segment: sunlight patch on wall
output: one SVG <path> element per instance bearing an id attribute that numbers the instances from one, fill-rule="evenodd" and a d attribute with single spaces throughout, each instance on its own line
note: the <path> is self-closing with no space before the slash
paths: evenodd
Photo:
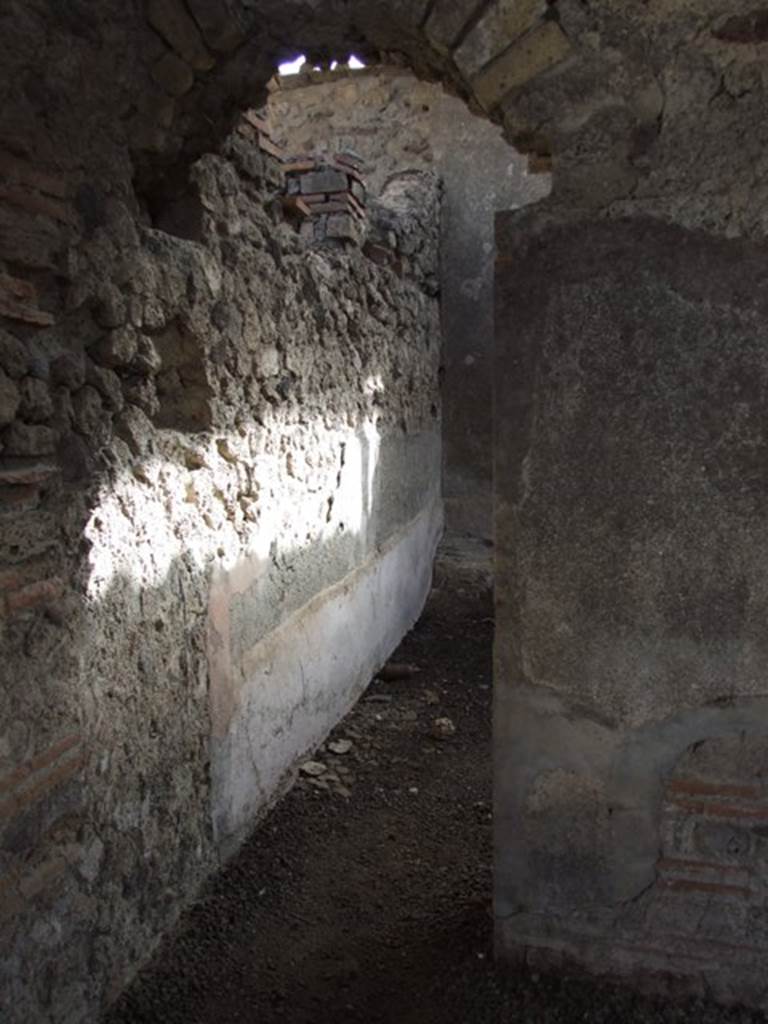
<path id="1" fill-rule="evenodd" d="M 276 552 L 291 552 L 329 540 L 338 533 L 364 535 L 372 509 L 381 440 L 377 427 L 368 420 L 357 429 L 336 431 L 331 438 L 321 422 L 287 432 L 269 451 L 255 452 L 244 438 L 236 434 L 211 439 L 195 456 L 201 468 L 189 470 L 189 453 L 182 444 L 120 473 L 104 492 L 85 530 L 90 545 L 87 593 L 90 600 L 102 600 L 119 579 L 139 588 L 162 585 L 175 561 L 183 559 L 202 572 L 213 563 L 229 571 L 245 556 L 266 559 Z M 318 435 L 324 435 L 325 446 L 318 446 Z"/>

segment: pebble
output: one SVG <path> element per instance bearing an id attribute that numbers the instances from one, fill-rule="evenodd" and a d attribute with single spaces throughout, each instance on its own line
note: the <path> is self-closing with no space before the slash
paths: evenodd
<path id="1" fill-rule="evenodd" d="M 338 755 L 343 755 L 349 752 L 352 748 L 353 744 L 351 740 L 347 739 L 340 739 L 332 741 L 327 744 L 328 750 L 332 753 Z"/>
<path id="2" fill-rule="evenodd" d="M 301 764 L 300 769 L 301 773 L 313 777 L 317 777 L 323 775 L 326 771 L 326 765 L 320 762 L 311 760 Z"/>
<path id="3" fill-rule="evenodd" d="M 456 732 L 456 727 L 450 718 L 445 717 L 435 718 L 432 724 L 432 734 L 435 738 L 443 740 L 453 736 Z"/>

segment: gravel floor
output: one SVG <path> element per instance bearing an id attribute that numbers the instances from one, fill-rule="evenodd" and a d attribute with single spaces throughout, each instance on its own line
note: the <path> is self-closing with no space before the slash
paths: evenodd
<path id="1" fill-rule="evenodd" d="M 419 671 L 396 680 L 374 680 L 363 699 L 314 758 L 317 762 L 259 827 L 231 865 L 213 881 L 145 971 L 105 1018 L 105 1024 L 269 1024 L 274 1021 L 309 1024 L 343 1021 L 409 1024 L 549 1024 L 579 1022 L 648 1022 L 712 1024 L 759 1022 L 764 1016 L 695 1003 L 653 1002 L 624 989 L 579 979 L 522 974 L 499 981 L 492 966 L 490 909 L 491 819 L 490 725 L 492 620 L 489 600 L 444 584 L 392 661 L 415 666 Z M 446 717 L 456 729 L 452 736 L 448 726 L 433 724 Z"/>

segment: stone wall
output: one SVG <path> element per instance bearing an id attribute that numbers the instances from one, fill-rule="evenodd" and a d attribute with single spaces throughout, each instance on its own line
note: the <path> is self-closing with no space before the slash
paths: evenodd
<path id="1" fill-rule="evenodd" d="M 257 449 L 286 402 L 292 438 L 317 428 L 319 409 L 344 409 L 327 429 L 367 468 L 366 443 L 353 433 L 384 403 L 386 436 L 395 438 L 409 373 L 378 383 L 379 352 L 425 299 L 375 266 L 340 290 L 328 284 L 350 255 L 298 259 L 266 203 L 253 231 L 240 212 L 246 187 L 205 160 L 194 174 L 215 181 L 202 206 L 189 172 L 203 153 L 215 154 L 243 109 L 261 103 L 278 61 L 311 48 L 331 57 L 389 55 L 442 82 L 503 127 L 505 137 L 553 169 L 552 197 L 503 223 L 498 403 L 497 568 L 497 900 L 499 947 L 507 956 L 568 956 L 583 965 L 706 987 L 725 997 L 766 1004 L 759 972 L 765 871 L 759 775 L 766 716 L 757 690 L 767 671 L 761 644 L 763 308 L 766 133 L 765 12 L 752 0 L 634 3 L 383 0 L 150 0 L 145 4 L 10 4 L 0 12 L 2 353 L 3 648 L 2 652 L 3 998 L 15 1017 L 78 1021 L 124 981 L 124 973 L 215 861 L 211 818 L 198 816 L 210 786 L 222 797 L 218 837 L 235 833 L 248 796 L 221 785 L 240 758 L 236 723 L 249 722 L 251 672 L 231 667 L 255 639 L 240 640 L 239 609 L 254 591 L 231 564 L 252 530 L 246 512 L 256 494 L 279 543 L 262 555 L 298 581 L 315 578 L 283 557 L 306 538 L 309 509 L 340 477 L 324 464 L 318 493 L 290 440 L 265 450 L 268 484 L 242 468 L 241 442 Z M 663 945 L 607 954 L 613 921 L 630 940 L 651 930 L 641 881 L 653 887 L 660 850 L 664 860 L 692 861 L 700 880 L 661 863 L 658 876 L 676 885 L 650 889 L 668 924 Z M 311 313 L 313 338 L 351 327 L 347 356 L 372 329 L 376 342 L 336 388 L 326 341 L 309 369 L 302 309 Z M 275 327 L 296 345 L 256 359 L 228 359 L 230 334 L 271 338 Z M 220 682 L 214 720 L 233 725 L 209 761 L 208 662 Z M 427 411 L 416 388 L 405 433 L 429 438 Z M 518 706 L 538 778 L 515 756 Z M 598 247 L 582 278 L 554 258 L 559 242 L 574 264 Z M 268 497 L 283 464 L 290 511 Z M 328 395 L 304 408 L 303 371 Z M 541 300 L 534 306 L 514 284 L 520 269 Z M 655 535 L 681 542 L 685 558 L 653 546 Z M 264 599 L 271 607 L 283 594 L 270 570 Z M 207 612 L 213 560 L 224 581 Z M 258 157 L 248 174 L 277 188 Z M 384 507 L 415 491 L 389 486 Z M 647 516 L 625 506 L 628 483 Z M 713 865 L 729 892 L 708 890 Z M 548 289 L 526 266 L 551 268 Z M 624 216 L 633 230 L 599 233 Z M 721 958 L 704 943 L 722 937 Z"/>
<path id="2" fill-rule="evenodd" d="M 575 113 L 552 196 L 538 207 L 498 217 L 496 410 L 497 610 L 496 669 L 497 948 L 505 959 L 625 976 L 661 992 L 689 992 L 766 1009 L 768 996 L 764 970 L 768 916 L 766 849 L 768 741 L 766 619 L 766 387 L 765 218 L 755 171 L 765 162 L 765 55 L 757 43 L 759 16 L 753 13 L 694 31 L 691 12 L 670 19 L 679 46 L 669 50 L 660 29 L 657 74 L 644 96 L 649 123 L 626 140 L 618 107 L 588 103 L 590 76 L 584 68 L 582 110 L 590 116 L 592 146 L 586 148 Z M 620 38 L 608 13 L 591 25 L 604 38 Z"/>
<path id="3" fill-rule="evenodd" d="M 497 211 L 519 208 L 543 198 L 549 192 L 549 173 L 528 173 L 530 162 L 505 143 L 498 128 L 470 111 L 460 99 L 445 92 L 440 85 L 417 80 L 406 68 L 378 66 L 355 71 L 315 72 L 273 80 L 268 108 L 279 141 L 295 152 L 352 149 L 365 157 L 369 188 L 376 195 L 390 176 L 406 168 L 433 169 L 443 181 L 442 235 L 440 281 L 443 342 L 444 459 L 443 482 L 447 529 L 485 539 L 491 538 L 493 322 L 494 215 Z"/>
<path id="4" fill-rule="evenodd" d="M 418 236 L 419 261 L 376 263 L 354 244 L 306 246 L 297 222 L 283 217 L 281 165 L 248 120 L 220 148 L 193 164 L 183 187 L 136 196 L 127 182 L 114 181 L 111 196 L 71 188 L 60 176 L 9 154 L 0 158 L 0 219 L 14 228 L 0 239 L 0 626 L 3 651 L 0 698 L 0 1017 L 9 1022 L 94 1020 L 99 1006 L 117 994 L 209 872 L 226 857 L 291 779 L 292 766 L 345 712 L 418 615 L 430 583 L 432 557 L 441 527 L 438 369 L 440 334 L 435 288 L 439 191 L 435 177 L 422 175 L 381 199 L 377 214 Z"/>

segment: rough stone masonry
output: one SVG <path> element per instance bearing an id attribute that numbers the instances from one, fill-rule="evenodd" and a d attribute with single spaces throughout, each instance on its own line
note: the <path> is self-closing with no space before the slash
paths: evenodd
<path id="1" fill-rule="evenodd" d="M 361 680 L 419 611 L 438 522 L 437 312 L 433 285 L 348 251 L 308 252 L 282 217 L 281 190 L 259 146 L 230 136 L 244 108 L 259 107 L 278 61 L 305 51 L 398 60 L 443 83 L 502 127 L 506 138 L 553 170 L 553 195 L 530 212 L 500 218 L 495 420 L 497 583 L 497 932 L 502 958 L 558 960 L 765 1007 L 765 642 L 764 346 L 766 13 L 755 0 L 556 0 L 552 2 L 159 0 L 45 5 L 8 0 L 0 7 L 0 196 L 2 680 L 0 724 L 1 1011 L 12 1022 L 94 1020 L 279 783 L 276 768 L 330 724 L 354 697 Z"/>
<path id="2" fill-rule="evenodd" d="M 430 169 L 439 174 L 443 184 L 440 275 L 443 384 L 443 495 L 447 532 L 490 541 L 493 535 L 492 497 L 494 216 L 497 211 L 517 208 L 545 197 L 549 190 L 549 175 L 530 171 L 535 160 L 517 152 L 503 139 L 500 128 L 436 83 L 420 80 L 403 66 L 373 64 L 363 69 L 316 72 L 277 78 L 270 83 L 269 112 L 280 141 L 290 149 L 328 151 L 349 147 L 364 156 L 369 193 L 377 195 L 391 175 L 406 169 Z"/>
<path id="3" fill-rule="evenodd" d="M 208 873 L 229 854 L 290 779 L 292 766 L 339 719 L 418 614 L 429 587 L 432 554 L 440 531 L 439 328 L 436 292 L 438 184 L 433 175 L 410 176 L 386 222 L 402 225 L 416 258 L 405 261 L 395 246 L 385 266 L 370 260 L 354 240 L 341 239 L 341 247 L 307 245 L 296 222 L 284 218 L 280 193 L 288 190 L 281 165 L 249 119 L 191 168 L 186 186 L 164 205 L 153 197 L 153 217 L 115 197 L 103 199 L 102 223 L 83 232 L 66 257 L 73 284 L 56 304 L 57 237 L 36 211 L 56 186 L 64 224 L 78 223 L 64 183 L 46 178 L 29 159 L 7 157 L 0 174 L 9 184 L 3 211 L 29 230 L 28 252 L 9 237 L 3 252 L 4 326 L 0 335 L 3 663 L 0 828 L 2 884 L 0 989 L 4 1020 L 86 1020 L 121 987 Z M 371 231 L 388 210 L 385 194 L 372 214 Z"/>

